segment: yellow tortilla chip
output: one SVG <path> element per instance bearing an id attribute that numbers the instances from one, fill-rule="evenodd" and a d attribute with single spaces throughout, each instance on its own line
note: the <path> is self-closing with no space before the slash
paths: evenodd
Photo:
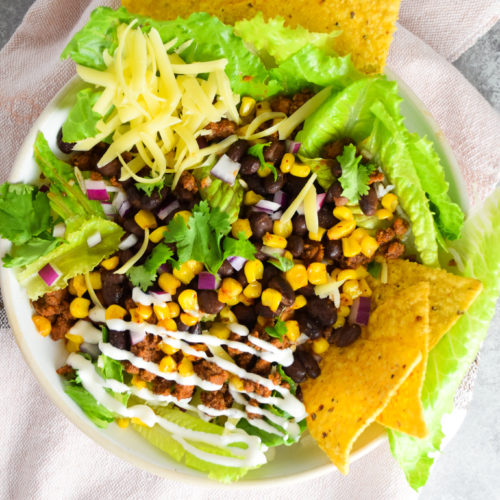
<path id="1" fill-rule="evenodd" d="M 386 407 L 377 418 L 377 422 L 383 425 L 416 437 L 425 437 L 428 433 L 424 417 L 421 395 L 427 363 L 429 332 L 429 300 L 430 286 L 428 282 L 421 282 L 402 290 L 392 288 L 392 294 L 386 296 L 385 301 L 396 300 L 402 304 L 400 308 L 391 310 L 388 314 L 399 315 L 412 315 L 415 305 L 420 306 L 422 315 L 420 320 L 425 327 L 416 329 L 420 335 L 402 328 L 396 332 L 389 331 L 384 327 L 388 319 L 386 311 L 379 307 L 371 313 L 367 332 L 368 338 L 383 338 L 396 334 L 394 338 L 401 342 L 408 342 L 409 340 L 419 347 L 422 359 L 399 388 Z M 422 302 L 426 303 L 424 308 Z"/>
<path id="2" fill-rule="evenodd" d="M 428 309 L 428 297 L 422 293 L 413 299 L 411 310 L 407 310 L 407 294 L 398 294 L 379 306 L 375 318 L 363 331 L 362 338 L 345 348 L 332 347 L 326 352 L 321 363 L 321 375 L 316 379 L 306 381 L 302 386 L 305 405 L 309 415 L 307 419 L 309 432 L 343 474 L 347 474 L 349 467 L 349 455 L 355 441 L 367 426 L 374 421 L 386 406 L 404 381 L 422 359 L 422 349 L 420 340 L 428 327 L 425 320 Z M 380 322 L 383 318 L 384 334 L 380 334 Z M 401 332 L 407 332 L 403 340 Z M 400 310 L 404 311 L 403 315 L 397 314 Z"/>
<path id="3" fill-rule="evenodd" d="M 123 0 L 122 4 L 131 12 L 160 19 L 174 19 L 179 16 L 186 17 L 192 13 L 202 11 L 215 15 L 225 23 L 232 24 L 241 19 L 252 19 L 260 10 L 266 19 L 270 17 L 281 16 L 285 19 L 286 24 L 292 27 L 300 25 L 312 31 L 323 32 L 341 31 L 340 35 L 333 40 L 333 48 L 341 55 L 351 54 L 354 64 L 362 71 L 369 73 L 378 73 L 383 71 L 399 11 L 400 0 L 313 0 L 306 2 L 299 0 L 290 0 L 286 2 L 271 0 L 235 0 L 231 1 L 215 0 L 185 1 L 163 0 Z"/>
<path id="4" fill-rule="evenodd" d="M 385 301 L 389 295 L 393 294 L 395 289 L 402 290 L 423 281 L 430 282 L 430 305 L 429 322 L 430 326 L 429 351 L 437 344 L 442 337 L 466 311 L 482 290 L 482 285 L 480 281 L 455 275 L 440 269 L 431 268 L 412 262 L 404 260 L 394 260 L 388 262 L 388 274 L 387 285 L 382 285 L 371 278 L 369 282 L 373 290 L 372 301 L 372 308 Z"/>

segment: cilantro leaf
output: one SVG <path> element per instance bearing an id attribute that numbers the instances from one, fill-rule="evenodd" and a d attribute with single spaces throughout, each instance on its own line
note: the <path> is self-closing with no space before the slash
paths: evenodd
<path id="1" fill-rule="evenodd" d="M 243 232 L 238 233 L 238 240 L 230 237 L 225 237 L 223 243 L 223 251 L 224 249 L 223 260 L 229 257 L 234 256 L 240 256 L 248 260 L 253 260 L 255 257 L 256 249 L 254 245 L 250 242 Z"/>
<path id="2" fill-rule="evenodd" d="M 155 283 L 158 268 L 173 256 L 173 252 L 167 245 L 160 243 L 154 247 L 152 252 L 144 264 L 139 266 L 134 266 L 127 271 L 127 276 L 134 286 L 138 286 L 144 291 Z"/>
<path id="3" fill-rule="evenodd" d="M 287 258 L 279 255 L 277 253 L 273 255 L 273 259 L 269 260 L 269 262 L 282 271 L 285 272 L 289 271 L 294 265 L 294 264 L 293 260 Z"/>
<path id="4" fill-rule="evenodd" d="M 156 182 L 152 183 L 147 183 L 141 182 L 135 183 L 135 187 L 140 190 L 141 190 L 146 193 L 147 196 L 151 197 L 155 188 L 159 193 L 164 187 L 167 179 L 165 177 L 160 180 Z"/>
<path id="5" fill-rule="evenodd" d="M 282 379 L 283 380 L 287 382 L 290 386 L 290 391 L 294 396 L 296 393 L 297 387 L 297 383 L 290 377 L 286 374 L 282 366 L 281 365 L 277 365 L 277 371 L 280 375 Z"/>
<path id="6" fill-rule="evenodd" d="M 369 190 L 369 176 L 376 166 L 360 164 L 361 156 L 356 156 L 356 147 L 351 144 L 344 147 L 343 154 L 337 157 L 342 169 L 342 176 L 338 179 L 343 189 L 342 196 L 347 197 L 349 201 L 355 203 L 360 199 L 360 196 L 367 194 Z"/>
<path id="7" fill-rule="evenodd" d="M 272 163 L 266 162 L 264 158 L 263 149 L 271 144 L 271 141 L 266 143 L 258 143 L 252 146 L 248 149 L 247 153 L 258 158 L 260 160 L 261 166 L 260 168 L 263 169 L 268 168 L 273 174 L 275 182 L 277 178 L 277 172 L 276 168 Z"/>
<path id="8" fill-rule="evenodd" d="M 265 332 L 270 336 L 282 340 L 287 331 L 287 328 L 285 322 L 280 319 L 277 319 L 275 325 L 271 327 L 267 327 L 265 328 Z"/>

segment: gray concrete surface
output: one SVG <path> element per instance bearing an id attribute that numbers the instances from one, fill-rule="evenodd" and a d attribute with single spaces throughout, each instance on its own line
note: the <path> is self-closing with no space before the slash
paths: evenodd
<path id="1" fill-rule="evenodd" d="M 500 307 L 499 307 L 481 354 L 478 377 L 475 386 L 473 398 L 464 423 L 453 440 L 445 449 L 433 469 L 428 483 L 421 493 L 421 498 L 427 500 L 481 500 L 500 499 L 500 403 L 499 390 L 500 368 Z M 500 111 L 500 23 L 497 23 L 492 29 L 454 63 L 463 74 L 496 109 Z M 22 19 L 33 0 L 0 0 L 0 48 L 6 43 Z"/>

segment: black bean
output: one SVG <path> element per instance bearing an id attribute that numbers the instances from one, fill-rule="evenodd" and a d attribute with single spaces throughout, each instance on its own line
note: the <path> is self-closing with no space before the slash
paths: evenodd
<path id="1" fill-rule="evenodd" d="M 302 237 L 294 234 L 292 234 L 292 235 L 288 237 L 287 244 L 287 249 L 292 253 L 293 257 L 298 258 L 302 253 L 304 249 L 304 242 Z"/>
<path id="2" fill-rule="evenodd" d="M 327 192 L 325 199 L 325 203 L 333 203 L 337 206 L 342 206 L 348 203 L 348 198 L 342 196 L 343 189 L 339 181 L 335 181 L 330 187 Z"/>
<path id="3" fill-rule="evenodd" d="M 178 318 L 177 320 L 176 318 L 177 329 L 180 331 L 189 331 L 189 326 L 185 324 Z"/>
<path id="4" fill-rule="evenodd" d="M 300 331 L 313 340 L 321 337 L 321 329 L 315 319 L 311 318 L 307 311 L 303 309 L 299 309 L 295 315 L 295 319 L 299 322 Z"/>
<path id="5" fill-rule="evenodd" d="M 224 260 L 218 271 L 218 274 L 223 277 L 231 276 L 234 272 L 234 268 L 231 265 L 227 260 Z"/>
<path id="6" fill-rule="evenodd" d="M 303 383 L 306 379 L 306 371 L 304 366 L 298 357 L 294 357 L 294 361 L 291 365 L 284 368 L 285 373 L 296 383 Z"/>
<path id="7" fill-rule="evenodd" d="M 200 149 L 202 149 L 209 146 L 209 144 L 207 140 L 204 136 L 198 136 L 196 140 L 198 145 Z"/>
<path id="8" fill-rule="evenodd" d="M 370 216 L 375 214 L 377 209 L 378 201 L 376 191 L 374 185 L 371 185 L 367 194 L 360 197 L 359 205 L 364 214 Z"/>
<path id="9" fill-rule="evenodd" d="M 342 176 L 342 169 L 340 164 L 336 158 L 332 160 L 331 167 L 331 171 L 334 177 L 338 178 Z"/>
<path id="10" fill-rule="evenodd" d="M 257 194 L 263 196 L 266 194 L 264 186 L 263 181 L 258 175 L 245 175 L 244 174 L 243 179 L 247 184 L 249 189 L 253 191 Z"/>
<path id="11" fill-rule="evenodd" d="M 243 324 L 251 329 L 255 326 L 256 318 L 256 313 L 253 307 L 244 305 L 240 302 L 231 308 L 232 311 L 235 315 L 239 323 Z"/>
<path id="12" fill-rule="evenodd" d="M 259 315 L 265 318 L 272 318 L 278 315 L 277 314 L 277 313 L 272 311 L 268 306 L 264 306 L 260 301 L 256 303 L 255 308 L 255 312 Z"/>
<path id="13" fill-rule="evenodd" d="M 299 384 L 296 388 L 296 391 L 295 396 L 299 401 L 303 402 L 303 395 L 302 390 L 300 385 Z"/>
<path id="14" fill-rule="evenodd" d="M 132 206 L 138 209 L 142 209 L 152 211 L 158 209 L 171 190 L 166 186 L 159 192 L 158 189 L 154 189 L 150 197 L 144 191 L 140 190 L 135 186 L 135 182 L 129 182 L 124 185 L 128 200 Z"/>
<path id="15" fill-rule="evenodd" d="M 108 330 L 108 342 L 115 347 L 119 349 L 130 350 L 131 340 L 129 331 L 122 331 Z"/>
<path id="16" fill-rule="evenodd" d="M 299 193 L 307 182 L 307 178 L 288 175 L 285 183 L 283 187 L 283 191 L 285 191 L 291 198 L 295 198 Z"/>
<path id="17" fill-rule="evenodd" d="M 236 279 L 241 285 L 244 289 L 248 284 L 248 281 L 245 274 L 244 269 L 243 267 L 242 269 L 237 272 Z"/>
<path id="18" fill-rule="evenodd" d="M 337 220 L 333 215 L 332 211 L 325 207 L 326 208 L 321 208 L 319 212 L 318 213 L 318 223 L 320 227 L 327 229 L 331 228 L 332 226 L 336 224 Z"/>
<path id="19" fill-rule="evenodd" d="M 189 326 L 189 331 L 191 334 L 200 335 L 202 334 L 202 329 L 201 324 L 202 323 L 198 322 L 196 324 L 190 327 Z"/>
<path id="20" fill-rule="evenodd" d="M 250 155 L 246 155 L 241 159 L 241 163 L 240 174 L 243 175 L 251 175 L 255 174 L 258 170 L 260 166 L 260 161 L 257 157 Z"/>
<path id="21" fill-rule="evenodd" d="M 263 245 L 261 241 L 258 241 L 254 243 L 255 248 L 256 246 L 257 251 L 255 255 L 255 258 L 259 260 L 264 261 L 268 259 L 270 257 L 269 256 L 261 251 Z"/>
<path id="22" fill-rule="evenodd" d="M 212 290 L 198 290 L 198 301 L 201 311 L 207 314 L 216 314 L 220 312 L 224 308 L 224 304 L 218 300 L 218 296 L 216 291 Z"/>
<path id="23" fill-rule="evenodd" d="M 123 220 L 122 225 L 126 232 L 131 233 L 137 236 L 142 237 L 143 237 L 144 233 L 144 231 L 135 221 L 133 217 L 128 217 Z"/>
<path id="24" fill-rule="evenodd" d="M 269 281 L 267 286 L 276 290 L 280 292 L 282 296 L 281 303 L 287 307 L 290 307 L 295 301 L 295 293 L 289 283 L 280 276 L 273 276 Z"/>
<path id="25" fill-rule="evenodd" d="M 260 239 L 268 232 L 272 232 L 273 224 L 271 217 L 267 214 L 261 212 L 257 212 L 250 215 L 249 220 L 252 232 L 254 237 Z"/>
<path id="26" fill-rule="evenodd" d="M 326 327 L 330 326 L 336 322 L 337 316 L 337 311 L 334 304 L 328 299 L 322 299 L 318 297 L 311 297 L 308 301 L 306 307 L 307 311 L 321 326 Z"/>
<path id="27" fill-rule="evenodd" d="M 122 274 L 116 274 L 112 272 L 101 272 L 102 287 L 101 292 L 103 301 L 105 306 L 109 306 L 113 304 L 119 304 L 121 301 L 126 291 L 127 291 L 125 285 L 126 276 Z"/>
<path id="28" fill-rule="evenodd" d="M 98 167 L 98 172 L 107 177 L 114 177 L 118 178 L 120 176 L 121 168 L 121 164 L 119 160 L 115 159 L 110 162 L 102 167 Z"/>
<path id="29" fill-rule="evenodd" d="M 300 236 L 304 236 L 308 233 L 304 215 L 297 215 L 292 219 L 293 233 L 294 234 Z"/>
<path id="30" fill-rule="evenodd" d="M 134 256 L 134 252 L 130 249 L 126 249 L 128 250 L 119 250 L 118 254 L 119 258 L 119 262 L 121 266 L 122 265 L 124 264 Z"/>
<path id="31" fill-rule="evenodd" d="M 267 288 L 270 281 L 275 277 L 279 276 L 280 274 L 280 270 L 273 265 L 272 264 L 268 264 L 264 266 L 263 277 L 261 281 L 262 285 L 262 286 Z"/>
<path id="32" fill-rule="evenodd" d="M 263 153 L 265 161 L 270 162 L 276 165 L 281 161 L 285 153 L 286 149 L 285 142 L 283 141 L 273 141 L 270 145 L 264 148 Z"/>
<path id="33" fill-rule="evenodd" d="M 330 343 L 335 343 L 339 347 L 345 347 L 351 344 L 358 339 L 361 333 L 361 329 L 359 325 L 354 324 L 352 325 L 345 325 L 335 330 L 331 338 Z"/>
<path id="34" fill-rule="evenodd" d="M 62 128 L 58 131 L 57 138 L 57 145 L 61 152 L 68 154 L 72 152 L 73 148 L 75 145 L 75 143 L 69 143 L 62 140 Z"/>
<path id="35" fill-rule="evenodd" d="M 281 190 L 284 184 L 284 175 L 279 170 L 275 181 L 274 176 L 272 173 L 264 178 L 264 188 L 267 194 L 273 194 Z"/>
<path id="36" fill-rule="evenodd" d="M 321 371 L 318 364 L 312 355 L 306 351 L 301 350 L 296 352 L 295 356 L 300 360 L 304 367 L 306 371 L 308 377 L 315 379 L 320 375 Z"/>
<path id="37" fill-rule="evenodd" d="M 309 283 L 309 284 L 295 291 L 297 295 L 302 295 L 306 297 L 311 297 L 315 295 L 314 285 L 313 285 Z"/>
<path id="38" fill-rule="evenodd" d="M 249 147 L 249 143 L 243 139 L 239 139 L 230 146 L 226 153 L 226 154 L 232 161 L 239 162 L 246 153 Z"/>
<path id="39" fill-rule="evenodd" d="M 325 243 L 324 250 L 324 256 L 326 259 L 337 260 L 341 258 L 343 254 L 341 240 L 329 240 Z"/>

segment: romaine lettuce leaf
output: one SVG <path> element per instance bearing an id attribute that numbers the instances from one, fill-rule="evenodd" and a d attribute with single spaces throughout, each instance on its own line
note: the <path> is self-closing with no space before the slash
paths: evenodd
<path id="1" fill-rule="evenodd" d="M 495 312 L 495 308 L 500 290 L 500 235 L 498 228 L 500 221 L 500 190 L 496 190 L 479 210 L 465 222 L 461 238 L 454 243 L 451 248 L 464 266 L 463 275 L 476 278 L 483 282 L 484 290 L 467 312 L 452 328 L 429 354 L 426 375 L 422 393 L 425 418 L 429 431 L 428 438 L 418 439 L 393 431 L 388 431 L 392 452 L 404 471 L 408 481 L 413 488 L 417 489 L 424 485 L 428 477 L 430 468 L 440 447 L 444 434 L 442 428 L 442 417 L 453 410 L 453 401 L 457 390 L 470 365 L 474 360 L 488 331 L 489 324 Z"/>
<path id="2" fill-rule="evenodd" d="M 91 88 L 86 88 L 78 92 L 76 98 L 76 103 L 70 111 L 67 118 L 62 127 L 62 137 L 65 142 L 71 143 L 79 141 L 89 137 L 93 137 L 97 135 L 98 131 L 96 127 L 97 123 L 102 117 L 99 113 L 94 112 L 92 108 L 102 94 L 102 91 L 97 91 Z"/>
<path id="3" fill-rule="evenodd" d="M 2 259 L 3 266 L 7 268 L 12 268 L 26 266 L 52 250 L 59 244 L 65 241 L 59 238 L 53 238 L 51 234 L 47 233 L 42 235 L 39 237 L 34 237 L 22 244 L 18 245 L 13 245 L 8 253 Z"/>
<path id="4" fill-rule="evenodd" d="M 244 476 L 248 470 L 247 468 L 230 467 L 218 465 L 202 460 L 185 450 L 177 441 L 172 438 L 171 434 L 160 426 L 149 427 L 133 424 L 132 426 L 138 433 L 152 444 L 171 456 L 176 461 L 194 469 L 207 473 L 210 478 L 226 483 L 237 480 Z M 163 407 L 157 407 L 154 411 L 162 417 L 176 424 L 186 428 L 204 432 L 217 434 L 221 435 L 225 431 L 223 427 L 204 421 L 198 417 L 181 411 L 175 408 Z M 192 445 L 201 450 L 207 452 L 225 456 L 231 456 L 231 453 L 224 449 L 215 446 L 197 442 L 187 441 Z"/>

